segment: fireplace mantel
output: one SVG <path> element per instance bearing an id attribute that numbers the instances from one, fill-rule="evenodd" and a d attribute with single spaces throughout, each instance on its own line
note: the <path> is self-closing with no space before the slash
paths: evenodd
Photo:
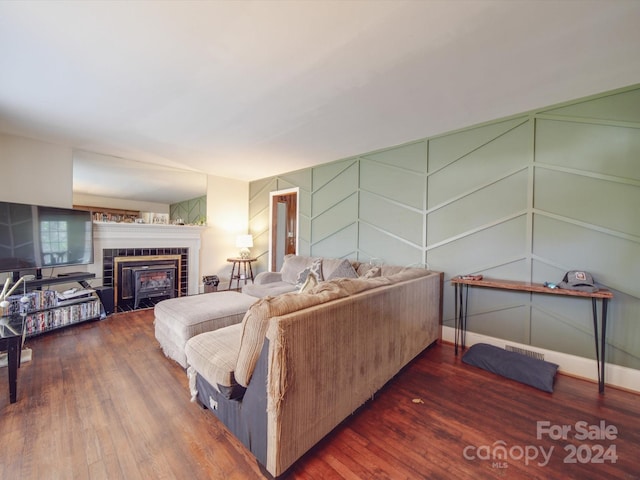
<path id="1" fill-rule="evenodd" d="M 201 233 L 207 228 L 203 226 L 179 225 L 151 224 L 124 223 L 94 222 L 94 238 L 123 238 L 130 239 L 128 238 L 147 240 L 151 236 L 156 237 L 181 239 L 190 238 L 200 241 Z M 113 247 L 104 247 L 107 248 L 115 248 Z"/>
<path id="2" fill-rule="evenodd" d="M 188 286 L 188 291 L 190 295 L 198 293 L 198 286 L 200 259 L 201 237 L 202 233 L 207 227 L 199 226 L 123 223 L 94 222 L 94 264 L 90 266 L 90 271 L 96 274 L 98 278 L 102 278 L 103 249 L 126 248 L 165 248 L 180 247 L 189 249 Z"/>

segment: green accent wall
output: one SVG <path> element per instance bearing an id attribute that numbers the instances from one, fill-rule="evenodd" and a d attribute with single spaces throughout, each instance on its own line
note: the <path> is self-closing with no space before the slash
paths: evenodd
<path id="1" fill-rule="evenodd" d="M 269 191 L 300 187 L 300 253 L 406 265 L 428 264 L 431 269 L 445 271 L 444 324 L 453 327 L 453 290 L 447 280 L 461 273 L 480 273 L 488 277 L 537 282 L 560 281 L 566 270 L 588 270 L 598 282 L 615 293 L 609 307 L 607 335 L 607 362 L 640 370 L 640 145 L 640 85 L 534 111 L 287 174 L 250 183 L 250 228 L 256 240 L 255 252 L 260 254 L 258 270 L 267 270 Z M 595 358 L 591 302 L 580 299 L 470 288 L 468 329 L 473 332 L 588 358 Z"/>

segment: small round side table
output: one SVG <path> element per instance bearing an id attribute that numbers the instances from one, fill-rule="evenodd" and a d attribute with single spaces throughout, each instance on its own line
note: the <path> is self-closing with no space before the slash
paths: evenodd
<path id="1" fill-rule="evenodd" d="M 234 279 L 237 283 L 236 290 L 240 290 L 240 280 L 244 278 L 244 284 L 247 285 L 247 280 L 249 277 L 253 283 L 254 277 L 251 264 L 252 262 L 256 261 L 256 258 L 237 258 L 227 258 L 227 261 L 232 263 L 232 268 L 230 280 L 228 290 L 232 290 L 232 286 Z M 249 275 L 247 275 L 247 267 L 248 265 Z M 243 270 L 243 274 L 241 274 L 241 269 Z"/>

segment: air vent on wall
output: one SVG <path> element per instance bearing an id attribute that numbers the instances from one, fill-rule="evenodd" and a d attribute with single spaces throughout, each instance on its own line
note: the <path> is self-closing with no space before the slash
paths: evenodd
<path id="1" fill-rule="evenodd" d="M 505 350 L 510 351 L 511 351 L 534 358 L 541 360 L 544 360 L 544 354 L 537 352 L 510 345 L 505 345 Z"/>

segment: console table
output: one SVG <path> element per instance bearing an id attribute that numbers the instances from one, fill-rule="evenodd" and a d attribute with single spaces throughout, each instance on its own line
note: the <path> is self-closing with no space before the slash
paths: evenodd
<path id="1" fill-rule="evenodd" d="M 459 276 L 451 279 L 451 283 L 454 285 L 455 305 L 455 354 L 458 354 L 458 343 L 464 350 L 467 316 L 468 290 L 470 286 L 544 294 L 588 298 L 592 300 L 592 306 L 597 367 L 598 371 L 598 385 L 600 394 L 604 392 L 605 378 L 605 356 L 607 309 L 608 300 L 613 298 L 612 292 L 602 288 L 595 292 L 588 292 L 557 288 L 550 288 L 542 284 L 526 282 L 492 279 L 473 280 Z M 601 300 L 602 306 L 600 335 L 598 327 L 597 299 Z"/>

